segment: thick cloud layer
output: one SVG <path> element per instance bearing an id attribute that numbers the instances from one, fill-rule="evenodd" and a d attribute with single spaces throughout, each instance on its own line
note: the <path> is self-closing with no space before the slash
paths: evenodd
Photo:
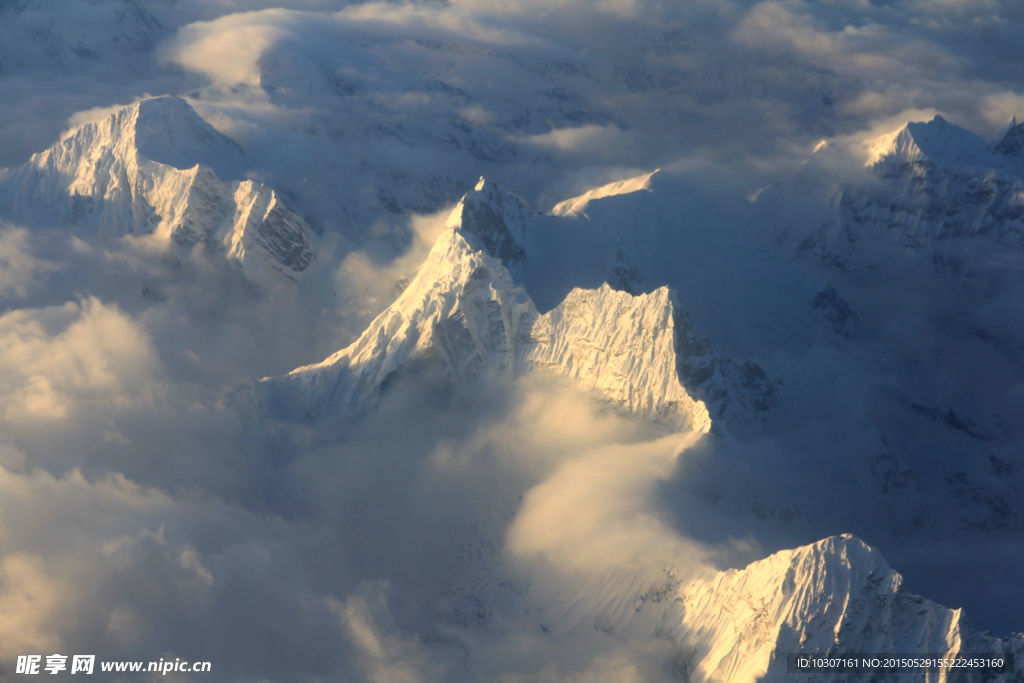
<path id="1" fill-rule="evenodd" d="M 437 384 L 409 379 L 393 386 L 380 409 L 338 440 L 323 440 L 303 426 L 268 426 L 257 422 L 244 392 L 245 381 L 310 352 L 317 329 L 305 317 L 329 305 L 330 297 L 305 301 L 299 286 L 277 292 L 256 292 L 202 252 L 174 265 L 136 240 L 89 244 L 59 231 L 32 232 L 8 226 L 3 239 L 11 247 L 3 270 L 7 311 L 0 318 L 0 592 L 0 659 L 6 669 L 20 653 L 95 653 L 102 658 L 211 660 L 218 675 L 237 680 L 333 680 L 340 676 L 374 680 L 543 679 L 619 675 L 645 681 L 664 677 L 675 646 L 640 633 L 609 648 L 603 634 L 578 625 L 607 618 L 607 592 L 642 593 L 671 567 L 677 579 L 704 566 L 711 551 L 680 536 L 658 510 L 656 483 L 669 477 L 692 437 L 664 434 L 646 424 L 619 416 L 568 386 L 537 379 L 513 385 L 495 378 L 439 398 Z M 438 229 L 440 216 L 416 219 L 417 240 L 391 274 L 412 265 Z M 541 628 L 572 634 L 568 652 Z M 335 276 L 354 282 L 352 255 Z M 551 527 L 552 516 L 574 522 Z M 58 303 L 78 285 L 79 296 Z"/>

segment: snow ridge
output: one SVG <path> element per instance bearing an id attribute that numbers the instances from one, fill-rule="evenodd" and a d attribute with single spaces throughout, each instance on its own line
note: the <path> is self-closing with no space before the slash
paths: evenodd
<path id="1" fill-rule="evenodd" d="M 652 179 L 656 174 L 661 173 L 660 168 L 648 173 L 626 179 L 615 181 L 590 190 L 578 196 L 560 202 L 551 209 L 551 214 L 562 216 L 586 215 L 586 210 L 592 200 L 643 191 L 651 189 Z"/>

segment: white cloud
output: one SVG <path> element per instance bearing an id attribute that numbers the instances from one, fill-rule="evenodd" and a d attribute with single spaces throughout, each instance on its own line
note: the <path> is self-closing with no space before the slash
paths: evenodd
<path id="1" fill-rule="evenodd" d="M 404 252 L 398 257 L 382 262 L 363 251 L 353 251 L 344 257 L 333 273 L 333 284 L 336 294 L 338 312 L 343 313 L 342 328 L 337 331 L 336 347 L 341 348 L 343 340 L 354 339 L 374 317 L 385 309 L 401 292 L 405 285 L 415 274 L 433 245 L 453 207 L 447 207 L 436 213 L 425 215 L 413 215 L 408 218 L 411 240 Z"/>
<path id="2" fill-rule="evenodd" d="M 1024 93 L 1013 91 L 1005 91 L 988 95 L 984 98 L 982 110 L 984 116 L 988 123 L 995 128 L 1005 125 L 1012 117 L 1016 117 L 1018 122 L 1024 121 Z"/>
<path id="3" fill-rule="evenodd" d="M 613 125 L 586 124 L 578 127 L 554 129 L 548 132 L 525 137 L 520 140 L 528 144 L 564 152 L 611 156 L 629 144 L 630 137 L 629 133 Z"/>
<path id="4" fill-rule="evenodd" d="M 677 455 L 695 442 L 697 435 L 672 434 L 655 440 L 633 444 L 599 446 L 565 463 L 525 495 L 522 509 L 509 529 L 508 550 L 516 557 L 538 559 L 570 574 L 599 575 L 615 570 L 638 572 L 650 577 L 667 568 L 691 568 L 701 563 L 701 553 L 694 544 L 687 542 L 660 519 L 653 498 L 655 485 L 673 474 Z"/>
<path id="5" fill-rule="evenodd" d="M 164 60 L 178 64 L 184 68 L 204 74 L 218 85 L 244 84 L 257 87 L 260 82 L 259 61 L 267 49 L 288 37 L 296 37 L 291 25 L 300 15 L 282 10 L 265 10 L 257 12 L 233 14 L 210 21 L 198 22 L 182 27 L 172 39 L 161 46 L 160 53 Z"/>
<path id="6" fill-rule="evenodd" d="M 315 624 L 300 638 L 316 634 L 324 640 L 340 637 L 326 603 L 318 611 L 303 603 L 303 593 L 311 590 L 288 562 L 260 562 L 260 551 L 272 556 L 307 533 L 195 494 L 178 500 L 151 488 L 140 487 L 115 474 L 92 481 L 75 470 L 60 478 L 38 471 L 20 475 L 0 467 L 0 577 L 0 637 L 0 653 L 6 661 L 26 652 L 93 652 L 102 657 L 211 659 L 228 678 L 241 670 L 255 675 L 267 657 L 251 655 L 254 642 L 269 654 L 282 645 L 281 635 L 258 634 L 284 616 L 294 629 L 304 621 Z M 244 611 L 253 622 L 238 621 Z"/>
<path id="7" fill-rule="evenodd" d="M 485 108 L 478 104 L 465 107 L 459 112 L 462 117 L 469 122 L 475 124 L 480 125 L 489 123 L 492 119 L 492 114 L 488 112 Z"/>
<path id="8" fill-rule="evenodd" d="M 860 17 L 858 23 L 849 23 L 832 28 L 814 14 L 812 7 L 799 0 L 767 0 L 753 6 L 732 32 L 732 39 L 749 47 L 787 54 L 798 54 L 819 64 L 827 64 L 838 72 L 869 76 L 884 76 L 891 79 L 907 73 L 917 73 L 954 68 L 959 59 L 928 41 L 895 33 L 890 27 L 874 22 L 871 15 Z"/>
<path id="9" fill-rule="evenodd" d="M 351 5 L 331 14 L 279 9 L 268 9 L 230 14 L 208 21 L 195 22 L 182 27 L 158 48 L 162 59 L 207 76 L 213 83 L 222 86 L 241 85 L 259 87 L 261 83 L 261 61 L 275 46 L 288 41 L 301 50 L 330 52 L 339 32 L 354 29 L 379 33 L 398 32 L 429 35 L 450 35 L 461 40 L 473 40 L 500 45 L 518 44 L 529 41 L 525 36 L 480 21 L 469 13 L 435 6 L 406 3 L 371 2 Z"/>
<path id="10" fill-rule="evenodd" d="M 513 0 L 509 2 L 497 2 L 493 0 L 453 0 L 451 4 L 457 7 L 470 9 L 474 11 L 502 15 L 541 17 L 557 13 L 573 13 L 595 11 L 623 17 L 636 17 L 643 12 L 660 4 L 646 0 L 597 0 L 593 2 L 582 0 Z"/>
<path id="11" fill-rule="evenodd" d="M 17 655 L 53 650 L 59 645 L 57 636 L 50 627 L 49 620 L 57 608 L 68 597 L 66 587 L 62 585 L 49 574 L 40 558 L 26 553 L 7 553 L 0 560 L 0 656 L 6 662 L 13 661 Z"/>
<path id="12" fill-rule="evenodd" d="M 94 402 L 116 405 L 150 400 L 150 382 L 159 369 L 156 354 L 144 331 L 115 307 L 109 307 L 93 297 L 79 302 L 45 309 L 13 311 L 0 316 L 0 392 L 4 397 L 3 421 L 13 424 L 40 419 L 64 418 Z"/>
<path id="13" fill-rule="evenodd" d="M 534 42 L 527 36 L 488 20 L 486 14 L 462 11 L 461 4 L 455 3 L 449 7 L 425 4 L 380 2 L 371 2 L 351 5 L 338 12 L 335 16 L 341 24 L 371 28 L 399 28 L 407 31 L 418 32 L 432 30 L 466 39 L 497 45 L 512 45 Z"/>
<path id="14" fill-rule="evenodd" d="M 342 604 L 333 599 L 329 601 L 357 652 L 365 679 L 379 683 L 418 683 L 422 681 L 437 680 L 441 670 L 422 646 L 411 639 L 402 637 L 381 627 L 380 620 L 389 621 L 389 610 L 386 583 L 374 582 L 360 585 Z"/>
<path id="15" fill-rule="evenodd" d="M 29 289 L 33 288 L 40 276 L 57 268 L 54 263 L 34 255 L 28 231 L 24 228 L 6 226 L 0 221 L 0 297 L 20 298 L 25 296 Z"/>
<path id="16" fill-rule="evenodd" d="M 106 468 L 91 477 L 75 469 L 58 476 L 39 469 L 45 437 L 30 441 L 27 453 L 4 455 L 0 483 L 0 655 L 40 650 L 97 652 L 101 657 L 211 659 L 224 676 L 293 680 L 297 666 L 319 674 L 385 681 L 459 678 L 464 670 L 485 678 L 531 671 L 540 661 L 519 661 L 508 643 L 537 638 L 535 621 L 496 615 L 488 630 L 467 629 L 464 619 L 495 612 L 494 585 L 533 573 L 530 595 L 514 599 L 542 600 L 553 591 L 590 609 L 589 584 L 573 587 L 572 576 L 584 566 L 587 577 L 615 570 L 649 575 L 661 561 L 680 565 L 673 552 L 685 546 L 688 566 L 697 562 L 697 552 L 658 518 L 651 487 L 671 469 L 681 444 L 678 437 L 656 440 L 649 426 L 605 411 L 571 388 L 539 380 L 514 387 L 492 385 L 468 390 L 464 411 L 422 402 L 433 387 L 399 386 L 401 394 L 337 445 L 292 451 L 266 482 L 274 494 L 257 493 L 227 504 L 218 493 L 237 497 L 229 478 L 246 486 L 258 481 L 270 455 L 224 437 L 237 427 L 225 409 L 211 416 L 220 444 L 212 458 L 191 459 L 190 429 L 208 429 L 167 403 L 133 412 L 143 428 L 124 430 L 144 477 L 157 485 L 143 485 Z M 608 644 L 605 634 L 594 630 L 552 669 L 552 680 L 586 672 L 658 669 L 672 648 L 629 641 Z M 53 315 L 49 346 L 90 338 L 65 333 L 77 321 L 125 315 L 96 302 L 36 313 Z M 540 518 L 550 512 L 579 518 L 550 539 Z M 643 551 L 644 563 L 622 562 L 623 544 L 656 543 L 660 552 Z M 504 567 L 504 534 L 510 526 L 516 571 Z M 530 646 L 551 663 L 557 644 L 542 638 Z M 77 429 L 77 447 L 89 453 L 96 437 L 87 429 Z M 463 583 L 475 571 L 494 577 L 473 587 Z M 85 371 L 81 382 L 106 387 L 108 383 Z M 513 520 L 518 497 L 536 485 Z M 165 423 L 181 437 L 166 442 Z M 207 474 L 227 466 L 224 478 Z M 437 646 L 441 636 L 454 646 Z M 93 457 L 90 470 L 104 463 Z"/>

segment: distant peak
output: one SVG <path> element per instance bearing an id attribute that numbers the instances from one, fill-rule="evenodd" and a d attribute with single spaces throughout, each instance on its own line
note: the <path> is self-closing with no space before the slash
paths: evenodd
<path id="1" fill-rule="evenodd" d="M 868 156 L 865 166 L 873 167 L 883 163 L 904 163 L 929 162 L 951 164 L 988 165 L 992 162 L 990 150 L 982 138 L 970 131 L 950 122 L 937 113 L 929 122 L 908 122 L 896 130 L 871 140 L 867 145 Z"/>
<path id="2" fill-rule="evenodd" d="M 551 213 L 555 215 L 570 216 L 585 213 L 586 209 L 590 202 L 604 198 L 651 190 L 654 178 L 662 173 L 661 169 L 656 169 L 644 174 L 615 181 L 589 190 L 580 195 L 563 201 L 557 204 L 552 208 Z"/>
<path id="3" fill-rule="evenodd" d="M 487 183 L 487 182 L 484 176 L 480 176 L 474 188 L 475 191 L 479 192 L 483 190 Z"/>

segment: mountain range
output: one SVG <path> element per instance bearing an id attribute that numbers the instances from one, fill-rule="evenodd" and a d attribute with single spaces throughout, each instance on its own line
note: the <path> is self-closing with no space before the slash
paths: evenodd
<path id="1" fill-rule="evenodd" d="M 698 435 L 704 459 L 657 478 L 673 514 L 706 513 L 720 530 L 748 521 L 761 547 L 777 550 L 763 559 L 683 578 L 668 565 L 662 582 L 616 575 L 529 620 L 553 639 L 586 627 L 613 638 L 665 640 L 676 650 L 667 674 L 677 680 L 785 680 L 788 654 L 899 653 L 951 656 L 993 653 L 1011 662 L 995 681 L 1024 677 L 1024 636 L 996 637 L 970 626 L 962 609 L 950 609 L 904 590 L 902 578 L 864 538 L 916 566 L 940 563 L 948 543 L 998 545 L 1018 537 L 1023 525 L 1020 415 L 1024 401 L 1024 317 L 1019 278 L 1024 257 L 1024 126 L 1013 121 L 992 144 L 938 117 L 926 123 L 912 122 L 855 150 L 825 144 L 798 171 L 767 188 L 739 214 L 725 212 L 670 173 L 656 170 L 595 187 L 541 212 L 484 177 L 451 210 L 422 264 L 358 337 L 323 360 L 241 384 L 232 405 L 260 429 L 312 431 L 320 444 L 341 441 L 392 392 L 424 382 L 441 405 L 456 388 L 477 385 L 508 392 L 529 378 L 550 378 L 590 395 L 601 409 L 641 420 L 660 432 Z M 199 251 L 263 289 L 295 283 L 328 252 L 297 206 L 247 172 L 246 150 L 208 124 L 183 98 L 147 98 L 65 133 L 53 146 L 0 175 L 0 216 L 14 224 L 67 231 L 84 242 L 155 250 L 174 260 Z M 468 594 L 485 615 L 499 613 L 506 599 L 494 591 L 503 576 L 488 556 L 466 561 L 493 573 L 487 586 Z M 823 671 L 805 680 L 848 680 Z M 932 670 L 924 680 L 959 680 Z"/>

